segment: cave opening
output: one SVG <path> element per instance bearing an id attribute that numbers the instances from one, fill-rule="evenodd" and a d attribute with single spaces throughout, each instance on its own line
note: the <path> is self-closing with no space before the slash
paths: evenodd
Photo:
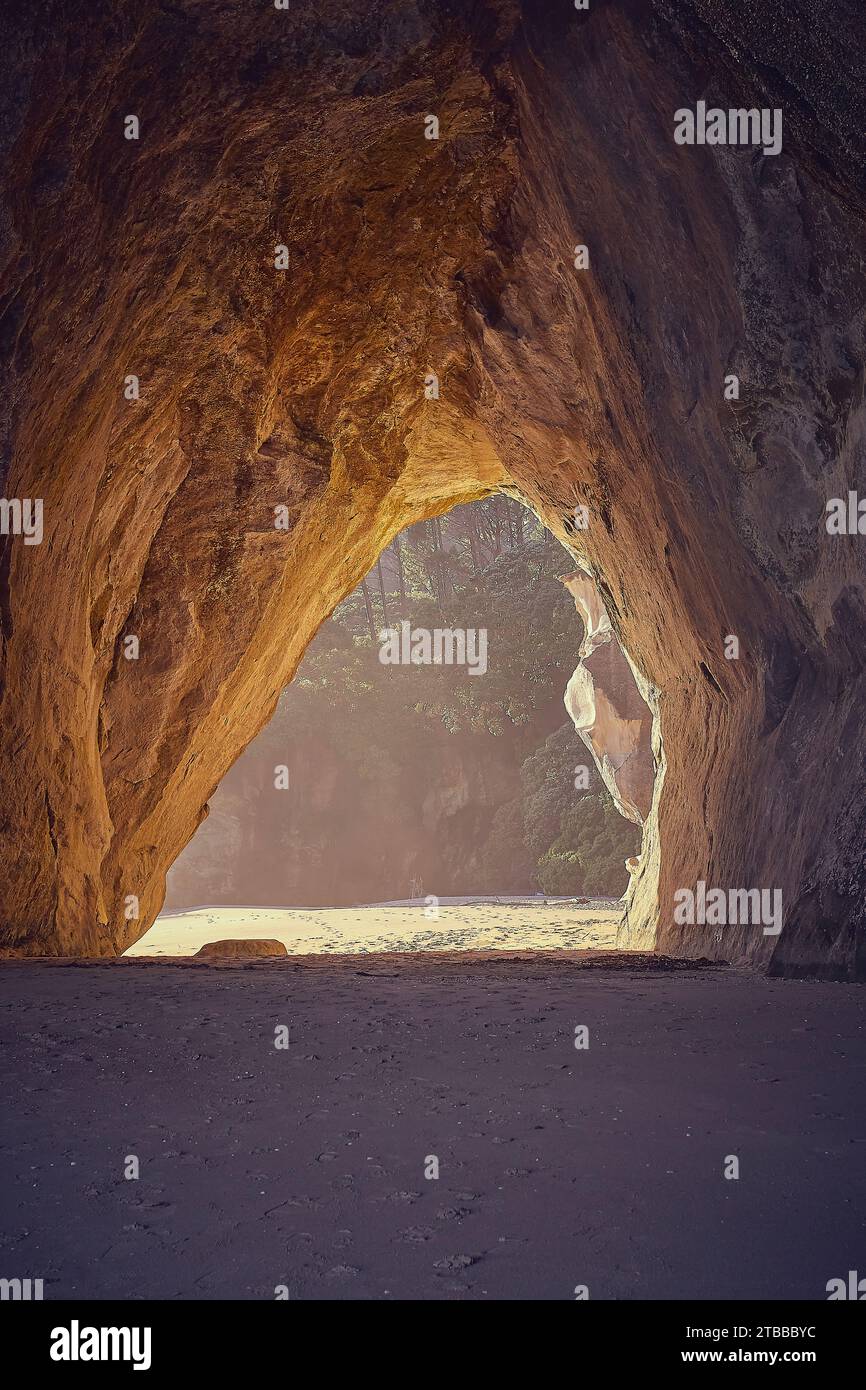
<path id="1" fill-rule="evenodd" d="M 188 954 L 218 939 L 277 939 L 292 953 L 486 949 L 575 949 L 654 944 L 628 940 L 626 907 L 654 853 L 654 786 L 663 760 L 650 698 L 617 639 L 599 585 L 533 512 L 507 492 L 493 492 L 397 531 L 367 575 L 320 626 L 268 723 L 246 747 L 209 801 L 207 816 L 169 871 L 163 911 L 127 955 Z"/>

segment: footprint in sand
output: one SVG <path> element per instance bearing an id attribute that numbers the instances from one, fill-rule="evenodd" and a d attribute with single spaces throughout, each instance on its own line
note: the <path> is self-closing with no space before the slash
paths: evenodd
<path id="1" fill-rule="evenodd" d="M 461 1271 L 479 1262 L 480 1256 L 467 1254 L 447 1255 L 434 1263 L 434 1269 L 450 1272 Z"/>
<path id="2" fill-rule="evenodd" d="M 422 1243 L 427 1241 L 433 1237 L 434 1233 L 431 1229 L 419 1227 L 411 1227 L 400 1233 L 400 1239 L 406 1242 L 415 1243 Z"/>

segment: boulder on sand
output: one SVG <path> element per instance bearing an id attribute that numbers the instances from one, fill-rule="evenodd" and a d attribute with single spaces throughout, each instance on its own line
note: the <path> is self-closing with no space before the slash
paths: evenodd
<path id="1" fill-rule="evenodd" d="M 195 957 L 218 958 L 235 958 L 286 957 L 288 953 L 285 946 L 281 941 L 273 939 L 254 939 L 227 939 L 206 943 L 195 953 Z"/>

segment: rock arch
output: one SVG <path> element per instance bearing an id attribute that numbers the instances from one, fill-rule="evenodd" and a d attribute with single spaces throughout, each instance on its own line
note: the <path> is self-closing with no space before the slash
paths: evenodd
<path id="1" fill-rule="evenodd" d="M 855 17 L 838 4 L 781 38 L 771 4 L 601 2 L 584 15 L 533 1 L 374 0 L 357 15 L 328 0 L 272 12 L 264 6 L 96 2 L 75 13 L 26 15 L 4 34 L 13 69 L 1 128 L 10 189 L 2 250 L 5 496 L 44 498 L 43 544 L 7 538 L 0 569 L 2 945 L 17 952 L 115 954 L 144 931 L 160 907 L 166 869 L 193 832 L 219 779 L 267 718 L 314 630 L 402 526 L 498 488 L 527 501 L 598 581 L 610 620 L 659 710 L 667 769 L 654 823 L 659 874 L 633 895 L 625 941 L 656 929 L 660 948 L 845 976 L 864 974 L 863 542 L 826 536 L 823 506 L 863 475 L 864 166 Z M 785 108 L 784 153 L 676 146 L 672 112 L 706 95 L 723 104 Z M 725 887 L 778 886 L 786 899 L 784 934 L 674 926 L 672 892 L 701 878 Z M 743 385 L 738 402 L 722 398 L 731 371 Z M 126 114 L 139 116 L 139 140 L 124 139 Z M 740 659 L 725 659 L 725 635 L 738 636 Z M 126 635 L 139 637 L 138 661 L 123 655 Z M 588 529 L 574 530 L 576 506 L 588 507 Z M 124 397 L 128 375 L 139 377 L 139 400 Z M 575 268 L 575 245 L 588 247 L 589 268 Z M 431 370 L 440 382 L 439 400 L 424 396 Z M 275 247 L 286 246 L 288 270 L 275 269 Z"/>

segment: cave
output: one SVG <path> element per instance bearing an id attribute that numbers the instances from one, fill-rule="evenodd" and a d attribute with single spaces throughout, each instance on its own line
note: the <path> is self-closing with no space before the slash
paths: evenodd
<path id="1" fill-rule="evenodd" d="M 401 528 L 498 490 L 532 508 L 591 579 L 652 713 L 664 764 L 621 930 L 622 945 L 834 979 L 864 978 L 864 563 L 857 533 L 833 533 L 824 517 L 864 483 L 864 146 L 859 15 L 841 3 L 780 28 L 770 2 L 600 0 L 584 11 L 534 0 L 378 0 L 358 13 L 337 2 L 280 6 L 98 2 L 0 19 L 7 66 L 0 136 L 9 192 L 2 230 L 3 473 L 0 941 L 5 955 L 116 957 L 148 928 L 162 906 L 167 870 L 199 826 L 215 786 L 269 717 L 315 631 Z M 782 147 L 678 142 L 674 115 L 700 98 L 716 109 L 784 111 Z M 726 892 L 780 892 L 783 929 L 677 921 L 676 894 L 701 882 Z"/>
<path id="2" fill-rule="evenodd" d="M 249 1374 L 249 1349 L 284 1352 L 286 1320 L 274 1302 L 569 1301 L 624 1371 L 704 1359 L 851 1363 L 860 1324 L 821 1303 L 863 1301 L 866 819 L 866 560 L 866 171 L 864 13 L 854 0 L 367 0 L 49 0 L 0 10 L 0 1032 L 11 1085 L 0 1150 L 0 1299 L 48 1305 L 6 1325 L 8 1347 L 44 1363 L 48 1331 L 111 1323 L 99 1356 L 136 1361 L 129 1308 L 146 1302 L 152 1369 Z M 259 739 L 268 739 L 347 603 L 358 619 L 344 646 L 376 664 L 378 638 L 364 577 L 379 573 L 383 628 L 397 627 L 376 749 L 410 753 L 411 628 L 438 632 L 472 699 L 522 698 L 491 672 L 498 648 L 467 637 L 501 621 L 511 557 L 453 610 L 413 580 L 390 607 L 381 571 L 400 532 L 421 526 L 441 541 L 459 507 L 518 513 L 557 557 L 545 599 L 514 582 L 516 671 L 545 674 L 543 721 L 512 737 L 501 804 L 520 808 L 496 842 L 491 871 L 549 860 L 554 885 L 581 837 L 564 838 L 599 791 L 598 862 L 626 891 L 601 894 L 606 923 L 583 932 L 580 887 L 534 906 L 562 929 L 526 945 L 532 898 L 478 905 L 476 860 L 456 859 L 479 931 L 471 943 L 408 896 L 413 932 L 348 947 L 333 921 L 393 906 L 354 888 L 339 855 L 314 909 L 331 920 L 302 929 L 303 901 L 264 885 L 293 921 L 278 940 L 243 903 L 238 929 L 146 955 L 145 936 L 165 922 L 167 881 L 216 819 L 208 810 Z M 454 812 L 450 846 L 485 839 L 487 804 L 451 795 L 470 762 L 421 789 Z M 421 873 L 409 830 L 389 841 L 387 821 L 376 837 L 404 885 Z M 351 747 L 340 708 L 324 771 L 311 736 L 303 754 L 323 783 Z M 575 763 L 593 763 L 593 791 L 579 791 Z M 448 621 L 416 621 L 426 603 Z"/>

